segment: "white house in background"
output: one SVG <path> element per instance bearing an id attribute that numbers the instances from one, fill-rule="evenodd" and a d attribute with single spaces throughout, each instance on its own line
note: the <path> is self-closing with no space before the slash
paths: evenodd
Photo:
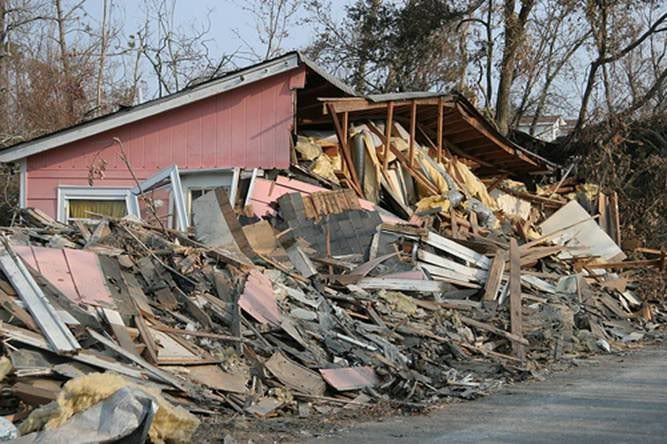
<path id="1" fill-rule="evenodd" d="M 572 129 L 571 125 L 564 119 L 560 116 L 552 115 L 538 117 L 533 137 L 550 143 L 559 137 L 564 136 Z M 521 118 L 516 129 L 523 132 L 530 134 L 530 130 L 533 119 L 533 116 L 527 116 Z"/>

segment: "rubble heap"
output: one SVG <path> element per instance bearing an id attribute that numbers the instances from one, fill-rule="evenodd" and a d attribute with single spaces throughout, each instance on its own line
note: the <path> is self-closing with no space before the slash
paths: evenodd
<path id="1" fill-rule="evenodd" d="M 242 200 L 248 204 L 238 216 L 223 189 L 207 192 L 192 203 L 193 231 L 179 231 L 127 217 L 64 225 L 33 209 L 22 212 L 23 225 L 4 229 L 0 251 L 3 357 L 0 361 L 3 385 L 3 415 L 17 425 L 24 442 L 64 440 L 72 430 L 90 430 L 90 441 L 149 436 L 153 442 L 189 440 L 201 416 L 231 413 L 261 417 L 298 414 L 304 416 L 344 406 L 354 408 L 382 402 L 414 410 L 453 398 L 472 399 L 503 383 L 524 378 L 554 362 L 632 347 L 640 341 L 660 337 L 665 320 L 664 301 L 645 300 L 625 270 L 650 267 L 664 269 L 665 253 L 644 249 L 649 259 L 625 262 L 613 202 L 590 187 L 572 186 L 565 180 L 532 194 L 524 185 L 505 178 L 480 181 L 465 163 L 452 157 L 435 162 L 424 147 L 412 145 L 416 156 L 406 176 L 398 166 L 387 180 L 378 179 L 361 200 L 351 188 L 326 189 L 302 175 L 324 176 L 322 183 L 345 183 L 335 157 L 326 154 L 326 138 L 303 138 L 294 147 L 303 161 L 294 168 L 306 182 L 282 175 L 255 179 Z M 411 145 L 405 142 L 389 165 L 404 165 L 400 152 Z M 114 409 L 113 415 L 94 416 L 100 408 Z M 16 434 L 9 423 L 2 430 Z"/>

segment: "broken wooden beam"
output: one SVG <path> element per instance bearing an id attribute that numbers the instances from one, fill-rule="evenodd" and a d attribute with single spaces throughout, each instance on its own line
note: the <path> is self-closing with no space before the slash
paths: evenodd
<path id="1" fill-rule="evenodd" d="M 520 261 L 520 255 L 518 245 L 515 238 L 510 238 L 510 279 L 509 283 L 510 287 L 510 316 L 511 330 L 512 334 L 523 339 L 522 320 L 521 284 Z M 515 356 L 523 362 L 525 359 L 525 351 L 524 344 L 514 341 L 512 347 Z"/>

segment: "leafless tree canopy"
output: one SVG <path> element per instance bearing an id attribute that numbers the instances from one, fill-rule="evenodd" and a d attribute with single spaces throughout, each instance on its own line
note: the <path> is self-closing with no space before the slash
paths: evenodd
<path id="1" fill-rule="evenodd" d="M 177 0 L 142 0 L 143 23 L 134 30 L 124 25 L 126 4 L 118 0 L 0 0 L 0 106 L 0 144 L 7 145 L 154 97 L 165 95 L 221 73 L 233 61 L 240 64 L 273 58 L 288 49 L 289 36 L 311 34 L 305 49 L 309 55 L 365 93 L 413 90 L 460 90 L 488 112 L 503 132 L 529 117 L 532 132 L 541 116 L 555 114 L 578 119 L 578 129 L 586 123 L 666 112 L 665 81 L 667 74 L 667 9 L 660 0 L 349 0 L 340 15 L 340 3 L 329 0 L 253 0 L 237 2 L 253 32 L 242 32 L 237 24 L 229 25 L 238 38 L 232 54 L 215 54 L 208 13 L 195 23 L 184 23 L 175 16 Z M 85 8 L 97 1 L 100 13 L 92 16 Z"/>

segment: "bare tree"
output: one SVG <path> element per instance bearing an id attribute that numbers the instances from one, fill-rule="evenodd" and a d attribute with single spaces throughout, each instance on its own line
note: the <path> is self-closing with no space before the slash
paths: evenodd
<path id="1" fill-rule="evenodd" d="M 137 33 L 142 46 L 138 48 L 142 56 L 148 61 L 157 84 L 157 93 L 158 97 L 175 92 L 193 82 L 201 81 L 216 76 L 230 60 L 229 56 L 214 57 L 209 46 L 213 43 L 209 34 L 211 25 L 208 19 L 203 24 L 193 23 L 188 30 L 176 25 L 175 14 L 176 0 L 145 0 L 146 21 L 142 30 Z"/>
<path id="2" fill-rule="evenodd" d="M 112 3 L 111 0 L 103 0 L 103 15 L 101 27 L 100 47 L 98 69 L 96 87 L 96 109 L 102 109 L 103 93 L 103 87 L 105 67 L 105 62 L 109 37 L 108 30 L 108 23 L 111 12 Z"/>
<path id="3" fill-rule="evenodd" d="M 496 109 L 495 120 L 501 132 L 507 133 L 509 129 L 509 125 L 511 109 L 510 107 L 511 89 L 515 73 L 515 65 L 517 53 L 525 35 L 526 25 L 531 11 L 535 4 L 535 0 L 520 0 L 521 5 L 518 13 L 515 11 L 516 7 L 516 0 L 506 0 L 503 7 L 504 29 L 504 43 L 503 54 L 500 66 L 498 91 L 496 103 Z"/>
<path id="4" fill-rule="evenodd" d="M 577 121 L 573 135 L 577 134 L 586 120 L 591 95 L 594 89 L 598 70 L 620 60 L 637 48 L 645 41 L 655 34 L 667 31 L 667 13 L 664 13 L 651 24 L 649 28 L 628 43 L 614 51 L 608 51 L 607 42 L 597 42 L 598 53 L 596 58 L 591 63 Z M 598 3 L 589 5 L 588 18 L 594 33 L 599 35 L 598 39 L 607 37 L 607 32 L 602 33 L 598 28 L 605 25 L 610 9 L 615 6 L 605 0 L 602 0 Z M 652 95 L 657 93 L 664 80 L 664 75 L 658 75 L 655 87 L 648 90 Z M 603 73 L 607 102 L 611 104 L 607 74 Z"/>
<path id="5" fill-rule="evenodd" d="M 482 25 L 485 31 L 485 40 L 484 44 L 485 64 L 484 75 L 486 83 L 484 91 L 485 106 L 488 110 L 491 108 L 493 93 L 493 69 L 494 47 L 493 24 L 493 19 L 494 9 L 493 0 L 487 0 L 486 16 L 485 19 L 477 18 L 473 17 L 462 20 L 457 27 L 458 32 L 462 26 L 468 23 L 476 23 Z M 459 90 L 463 89 L 463 85 L 459 85 Z M 464 71 L 466 67 L 467 63 L 464 63 Z"/>
<path id="6" fill-rule="evenodd" d="M 248 0 L 241 2 L 236 2 L 241 9 L 250 15 L 254 23 L 257 38 L 260 46 L 248 42 L 238 28 L 233 31 L 243 43 L 245 48 L 239 52 L 238 56 L 255 61 L 261 61 L 276 57 L 285 50 L 284 44 L 296 22 L 299 12 L 303 6 L 303 0 Z"/>

